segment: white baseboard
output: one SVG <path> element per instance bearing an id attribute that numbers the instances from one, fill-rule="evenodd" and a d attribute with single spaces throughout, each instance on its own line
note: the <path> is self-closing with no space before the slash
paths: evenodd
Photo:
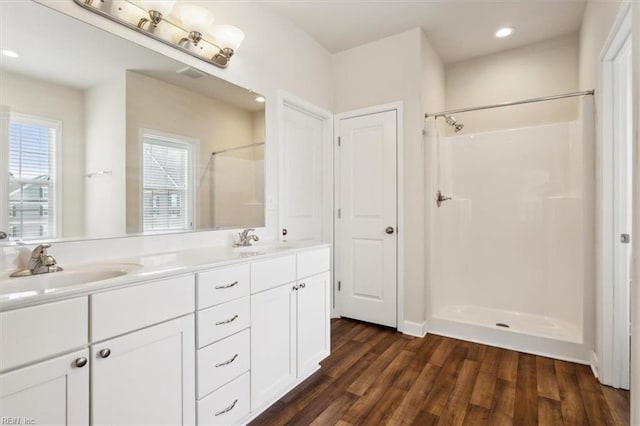
<path id="1" fill-rule="evenodd" d="M 404 321 L 403 326 L 402 333 L 412 336 L 423 338 L 426 334 L 426 322 L 419 323 L 408 321 Z"/>
<path id="2" fill-rule="evenodd" d="M 598 359 L 597 355 L 594 350 L 593 352 L 592 350 L 590 363 L 591 369 L 596 379 L 599 379 L 598 368 Z"/>

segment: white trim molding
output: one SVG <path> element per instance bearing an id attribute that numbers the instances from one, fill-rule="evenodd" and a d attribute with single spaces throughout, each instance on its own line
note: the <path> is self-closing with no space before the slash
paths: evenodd
<path id="1" fill-rule="evenodd" d="M 419 323 L 414 322 L 410 321 L 404 321 L 402 329 L 402 333 L 406 335 L 422 338 L 426 337 L 427 331 L 426 321 Z"/>

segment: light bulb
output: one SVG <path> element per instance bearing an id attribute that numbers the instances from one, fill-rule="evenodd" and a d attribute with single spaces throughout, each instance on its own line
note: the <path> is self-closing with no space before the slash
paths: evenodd
<path id="1" fill-rule="evenodd" d="M 188 32 L 195 31 L 204 34 L 212 31 L 214 20 L 214 15 L 209 10 L 199 6 L 187 4 L 180 5 L 176 13 L 182 24 L 182 27 Z"/>
<path id="2" fill-rule="evenodd" d="M 175 0 L 139 0 L 139 2 L 146 10 L 151 11 L 160 12 L 164 17 L 168 16 L 171 12 L 175 4 Z"/>
<path id="3" fill-rule="evenodd" d="M 240 46 L 244 38 L 244 34 L 243 31 L 236 27 L 229 25 L 216 25 L 213 30 L 211 35 L 215 44 L 222 49 L 230 49 L 236 52 Z"/>

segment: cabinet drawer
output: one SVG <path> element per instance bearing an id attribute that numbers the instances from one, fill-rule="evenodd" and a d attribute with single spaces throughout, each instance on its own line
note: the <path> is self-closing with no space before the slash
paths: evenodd
<path id="1" fill-rule="evenodd" d="M 238 424 L 250 414 L 250 373 L 248 372 L 205 398 L 197 402 L 197 415 L 198 424 L 203 425 L 229 425 Z"/>
<path id="2" fill-rule="evenodd" d="M 193 274 L 158 281 L 123 289 L 111 291 L 90 296 L 91 304 L 91 341 L 94 342 L 142 328 L 193 312 L 195 308 L 195 287 Z"/>
<path id="3" fill-rule="evenodd" d="M 88 301 L 86 297 L 74 299 L 0 313 L 0 371 L 28 363 L 85 346 L 88 342 Z"/>
<path id="4" fill-rule="evenodd" d="M 204 310 L 197 312 L 197 320 L 198 348 L 201 348 L 209 344 L 222 339 L 244 329 L 249 327 L 250 323 L 250 312 L 249 297 L 246 297 L 233 301 Z"/>
<path id="5" fill-rule="evenodd" d="M 249 287 L 250 269 L 248 264 L 240 265 L 203 272 L 197 274 L 197 308 L 202 309 L 236 299 L 249 295 Z"/>
<path id="6" fill-rule="evenodd" d="M 198 398 L 201 398 L 249 370 L 250 366 L 250 331 L 247 329 L 204 348 L 199 350 L 197 354 L 198 378 Z"/>
<path id="7" fill-rule="evenodd" d="M 255 293 L 284 284 L 295 281 L 296 277 L 296 255 L 290 255 L 253 263 L 251 265 L 251 294 Z"/>
<path id="8" fill-rule="evenodd" d="M 328 247 L 319 250 L 307 251 L 297 254 L 297 278 L 303 278 L 330 270 L 330 251 Z"/>

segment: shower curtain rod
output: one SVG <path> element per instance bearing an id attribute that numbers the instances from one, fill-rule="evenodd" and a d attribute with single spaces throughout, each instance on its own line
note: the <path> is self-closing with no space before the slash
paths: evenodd
<path id="1" fill-rule="evenodd" d="M 259 142 L 257 143 L 256 143 L 245 145 L 217 151 L 212 152 L 211 156 L 218 154 L 234 151 L 242 149 L 249 148 L 257 146 L 264 145 L 264 142 Z"/>
<path id="2" fill-rule="evenodd" d="M 583 91 L 551 96 L 530 99 L 518 101 L 504 102 L 504 103 L 481 106 L 440 112 L 436 113 L 429 113 L 425 114 L 425 119 L 429 117 L 439 117 L 459 113 L 481 110 L 490 109 L 501 107 L 517 105 L 565 98 L 589 95 L 593 95 L 595 90 L 589 90 L 587 91 Z"/>

